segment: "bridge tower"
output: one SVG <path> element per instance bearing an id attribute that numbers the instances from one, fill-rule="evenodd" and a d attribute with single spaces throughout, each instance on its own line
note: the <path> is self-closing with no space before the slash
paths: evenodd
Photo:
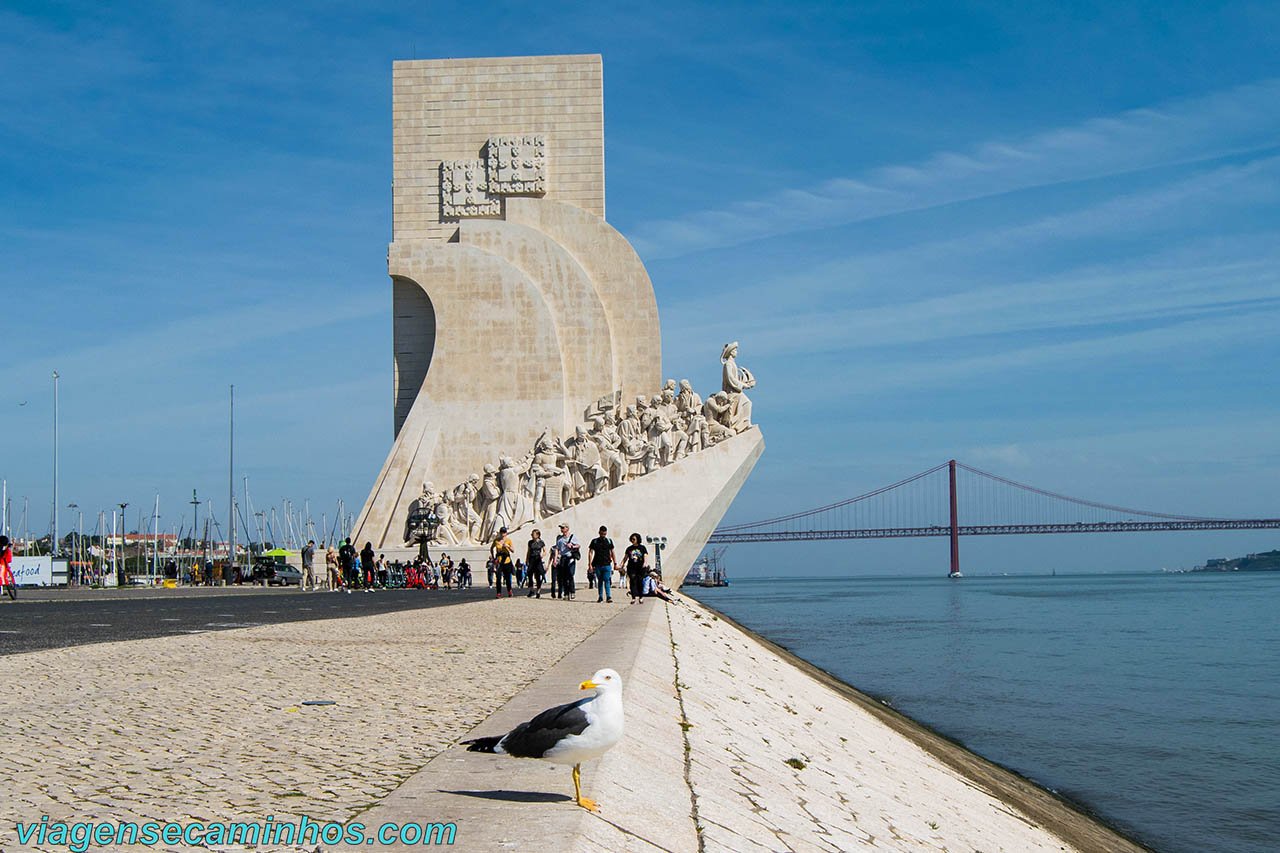
<path id="1" fill-rule="evenodd" d="M 949 577 L 954 578 L 961 577 L 959 554 L 959 533 L 957 499 L 957 461 L 952 459 L 948 461 L 949 479 L 950 538 L 950 568 Z"/>

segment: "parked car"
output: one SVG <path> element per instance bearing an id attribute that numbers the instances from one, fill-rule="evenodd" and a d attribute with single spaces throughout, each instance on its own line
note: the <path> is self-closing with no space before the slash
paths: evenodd
<path id="1" fill-rule="evenodd" d="M 283 586 L 294 585 L 300 586 L 302 577 L 301 571 L 293 566 L 285 565 L 275 565 L 272 576 L 268 578 L 268 585 L 279 585 Z"/>

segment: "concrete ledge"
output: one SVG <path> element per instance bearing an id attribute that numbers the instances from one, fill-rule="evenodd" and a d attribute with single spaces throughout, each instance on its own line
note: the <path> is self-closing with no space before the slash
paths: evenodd
<path id="1" fill-rule="evenodd" d="M 458 827 L 454 849 L 467 850 L 696 850 L 697 843 L 684 776 L 679 706 L 674 687 L 674 666 L 664 608 L 653 600 L 642 605 L 612 604 L 621 612 L 470 733 L 459 732 L 459 736 L 500 734 L 548 707 L 577 698 L 577 684 L 598 669 L 611 666 L 623 676 L 627 719 L 625 740 L 605 757 L 583 766 L 584 793 L 600 803 L 601 813 L 590 814 L 573 804 L 570 768 L 539 761 L 468 752 L 458 745 L 439 754 L 387 798 L 355 819 L 372 829 L 385 822 L 454 823 Z M 422 849 L 401 845 L 378 847 L 383 850 Z M 338 850 L 365 850 L 361 847 L 334 847 Z"/>

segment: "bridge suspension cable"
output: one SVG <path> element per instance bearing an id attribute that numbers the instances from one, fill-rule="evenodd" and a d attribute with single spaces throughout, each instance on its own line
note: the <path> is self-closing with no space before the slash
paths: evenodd
<path id="1" fill-rule="evenodd" d="M 1185 515 L 1135 509 L 1071 496 L 1026 484 L 952 460 L 871 491 L 821 506 L 761 520 L 722 526 L 712 534 L 711 543 L 925 537 L 950 536 L 952 549 L 952 574 L 959 575 L 958 537 L 976 535 L 1142 532 L 1184 530 L 1280 529 L 1280 518 L 1238 519 Z"/>
<path id="2" fill-rule="evenodd" d="M 1222 519 L 1199 516 L 1189 516 L 1139 510 L 1077 498 L 1054 492 L 1016 481 L 956 461 L 957 468 L 1002 484 L 1042 496 L 1078 505 L 1132 516 L 1136 515 L 1151 518 L 1186 521 L 1209 521 Z"/>
<path id="3" fill-rule="evenodd" d="M 915 482 L 946 468 L 949 464 L 945 462 L 934 467 L 891 484 L 857 496 L 823 506 L 769 519 L 717 528 L 717 532 L 728 532 L 777 524 L 812 516 L 838 509 L 878 496 Z"/>

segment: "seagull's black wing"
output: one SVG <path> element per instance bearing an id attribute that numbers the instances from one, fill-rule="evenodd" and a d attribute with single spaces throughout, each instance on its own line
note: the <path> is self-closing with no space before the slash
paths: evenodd
<path id="1" fill-rule="evenodd" d="M 575 702 L 555 707 L 542 712 L 529 721 L 521 724 L 507 734 L 501 743 L 502 750 L 508 754 L 517 757 L 540 758 L 564 738 L 573 735 L 581 734 L 588 726 L 588 717 L 583 707 L 595 697 L 588 697 Z"/>

